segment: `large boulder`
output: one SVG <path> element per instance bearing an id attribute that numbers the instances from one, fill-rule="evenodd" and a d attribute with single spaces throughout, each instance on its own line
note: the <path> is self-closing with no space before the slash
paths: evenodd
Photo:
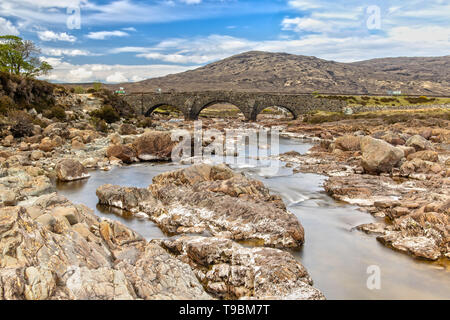
<path id="1" fill-rule="evenodd" d="M 405 145 L 408 146 L 413 147 L 417 150 L 415 151 L 430 150 L 433 148 L 431 142 L 430 142 L 420 135 L 414 135 L 407 140 Z"/>
<path id="2" fill-rule="evenodd" d="M 224 164 L 220 165 L 212 166 L 208 164 L 198 164 L 182 169 L 163 173 L 153 178 L 153 183 L 161 185 L 173 184 L 178 185 L 189 185 L 191 186 L 197 183 L 208 181 L 226 180 L 239 175 L 232 170 Z"/>
<path id="3" fill-rule="evenodd" d="M 107 157 L 111 158 L 112 157 L 118 158 L 118 159 L 122 160 L 122 162 L 129 164 L 138 161 L 135 150 L 131 147 L 126 145 L 121 145 L 115 144 L 117 145 L 113 145 L 109 146 L 106 152 Z"/>
<path id="4" fill-rule="evenodd" d="M 38 147 L 39 149 L 40 150 L 46 152 L 50 152 L 56 148 L 56 146 L 52 140 L 50 138 L 46 137 L 42 139 Z"/>
<path id="5" fill-rule="evenodd" d="M 133 146 L 137 153 L 137 157 L 141 160 L 145 161 L 160 160 L 170 160 L 172 151 L 176 144 L 176 142 L 172 141 L 170 133 L 165 132 L 153 131 L 149 131 L 144 134 L 138 138 L 134 141 Z"/>
<path id="6" fill-rule="evenodd" d="M 395 147 L 388 143 L 383 140 L 375 139 L 371 137 L 367 136 L 361 139 L 361 148 L 362 154 L 361 165 L 367 172 L 372 173 L 391 172 L 392 168 L 396 166 L 400 163 L 400 160 L 404 157 L 404 153 L 402 149 Z"/>
<path id="7" fill-rule="evenodd" d="M 56 164 L 55 171 L 57 175 L 59 181 L 71 181 L 89 178 L 90 176 L 86 168 L 78 161 L 71 159 L 63 159 Z"/>
<path id="8" fill-rule="evenodd" d="M 132 212 L 136 212 L 141 211 L 141 207 L 148 201 L 152 201 L 153 199 L 149 190 L 141 188 L 129 187 L 124 187 L 116 186 L 109 184 L 100 186 L 96 191 L 96 194 L 99 200 L 99 203 Z"/>
<path id="9" fill-rule="evenodd" d="M 304 231 L 296 216 L 286 210 L 284 205 L 279 197 L 270 195 L 268 189 L 259 181 L 249 179 L 242 175 L 235 173 L 225 166 L 197 165 L 187 168 L 162 174 L 154 178 L 154 182 L 148 189 L 130 188 L 108 185 L 104 185 L 97 189 L 97 193 L 100 203 L 122 209 L 134 213 L 144 213 L 164 231 L 169 234 L 200 234 L 207 232 L 215 236 L 271 247 L 286 248 L 298 248 L 304 243 Z"/>
<path id="10" fill-rule="evenodd" d="M 70 132 L 66 123 L 56 122 L 58 123 L 53 123 L 49 125 L 44 129 L 43 134 L 44 136 L 52 138 L 56 136 L 58 136 L 65 139 L 70 137 Z"/>

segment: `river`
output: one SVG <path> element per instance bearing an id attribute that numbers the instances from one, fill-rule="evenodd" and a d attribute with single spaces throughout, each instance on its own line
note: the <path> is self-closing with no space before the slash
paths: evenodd
<path id="1" fill-rule="evenodd" d="M 353 229 L 358 225 L 376 221 L 370 214 L 359 211 L 353 206 L 336 202 L 323 191 L 322 185 L 326 177 L 315 174 L 293 174 L 291 169 L 282 166 L 276 174 L 265 175 L 261 173 L 258 167 L 240 166 L 234 168 L 253 178 L 261 180 L 272 192 L 281 196 L 286 204 L 289 211 L 295 214 L 305 229 L 305 243 L 301 250 L 292 252 L 297 259 L 306 267 L 314 282 L 314 286 L 321 290 L 328 299 L 450 299 L 450 273 L 435 263 L 418 260 L 384 247 L 372 236 Z M 92 171 L 90 179 L 69 183 L 57 183 L 58 192 L 74 202 L 84 204 L 93 209 L 98 216 L 118 220 L 148 239 L 167 238 L 157 226 L 148 219 L 123 216 L 114 213 L 109 209 L 97 205 L 98 201 L 95 192 L 98 187 L 108 183 L 126 186 L 147 187 L 151 182 L 153 177 L 163 172 L 177 169 L 184 166 L 168 163 L 145 163 L 122 167 L 116 167 L 109 171 Z M 304 154 L 312 145 L 305 142 L 280 138 L 279 152 L 296 151 Z M 367 289 L 367 280 L 370 275 L 367 269 L 371 266 L 377 266 L 381 273 L 381 289 Z"/>

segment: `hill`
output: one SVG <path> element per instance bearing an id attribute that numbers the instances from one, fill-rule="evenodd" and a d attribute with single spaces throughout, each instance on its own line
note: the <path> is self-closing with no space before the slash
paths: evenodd
<path id="1" fill-rule="evenodd" d="M 389 90 L 399 90 L 407 94 L 440 95 L 450 95 L 450 56 L 439 57 L 389 58 L 376 59 L 351 63 L 343 63 L 325 60 L 314 57 L 288 54 L 251 51 L 233 56 L 190 71 L 137 82 L 120 84 L 108 87 L 115 88 L 121 86 L 125 88 L 128 92 L 153 91 L 160 87 L 163 91 L 174 90 L 178 91 L 233 90 L 282 92 L 308 92 L 368 94 L 385 94 Z"/>

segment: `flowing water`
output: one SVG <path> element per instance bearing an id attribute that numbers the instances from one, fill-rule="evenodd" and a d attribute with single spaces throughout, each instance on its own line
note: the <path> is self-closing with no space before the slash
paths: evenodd
<path id="1" fill-rule="evenodd" d="M 280 195 L 290 211 L 296 215 L 305 229 L 305 244 L 301 250 L 292 252 L 295 256 L 308 270 L 314 281 L 314 285 L 322 291 L 328 299 L 450 299 L 450 273 L 437 264 L 418 260 L 384 247 L 373 237 L 353 229 L 358 225 L 376 221 L 370 214 L 359 211 L 353 206 L 339 203 L 328 197 L 321 186 L 326 177 L 315 174 L 293 174 L 291 169 L 283 167 L 275 174 L 264 174 L 256 167 L 239 165 L 233 168 L 242 171 L 248 176 L 262 181 L 272 192 Z M 93 209 L 98 216 L 118 220 L 148 239 L 167 238 L 157 226 L 147 219 L 130 217 L 116 214 L 110 209 L 97 205 L 96 188 L 107 183 L 126 186 L 147 187 L 155 175 L 183 167 L 182 165 L 145 163 L 124 167 L 117 167 L 109 171 L 93 171 L 89 180 L 57 184 L 58 191 L 75 203 L 82 203 Z M 280 138 L 279 152 L 296 151 L 304 154 L 312 145 L 302 142 Z M 381 272 L 381 289 L 369 290 L 367 286 L 368 275 L 367 270 L 369 266 L 377 266 Z"/>

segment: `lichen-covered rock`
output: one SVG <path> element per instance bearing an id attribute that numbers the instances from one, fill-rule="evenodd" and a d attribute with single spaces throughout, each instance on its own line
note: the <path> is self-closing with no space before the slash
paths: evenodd
<path id="1" fill-rule="evenodd" d="M 39 197 L 31 207 L 8 207 L 0 209 L 0 300 L 7 299 L 99 299 L 104 300 L 121 299 L 210 299 L 188 265 L 170 255 L 156 243 L 149 244 L 142 237 L 118 222 L 105 220 L 101 220 L 83 205 L 74 205 L 65 198 L 54 194 Z"/>
<path id="2" fill-rule="evenodd" d="M 71 159 L 63 159 L 56 164 L 55 171 L 57 176 L 60 181 L 71 181 L 89 178 L 90 176 L 86 168 L 78 161 Z"/>
<path id="3" fill-rule="evenodd" d="M 124 259 L 116 265 L 116 269 L 122 270 L 128 280 L 136 290 L 136 293 L 140 298 L 148 300 L 187 299 L 195 299 L 200 300 L 211 299 L 197 279 L 189 266 L 181 261 L 173 258 L 169 253 L 162 249 L 159 245 L 150 243 L 146 247 L 142 255 L 137 259 L 128 260 Z M 164 290 L 160 289 L 161 284 L 164 284 Z"/>
<path id="4" fill-rule="evenodd" d="M 187 262 L 210 294 L 217 298 L 232 299 L 246 298 L 261 299 L 324 299 L 323 294 L 312 286 L 313 282 L 305 269 L 290 253 L 272 248 L 246 248 L 230 240 L 215 238 L 193 237 L 182 237 L 175 240 L 164 240 L 160 243 L 182 261 Z"/>
<path id="5" fill-rule="evenodd" d="M 371 173 L 390 172 L 392 168 L 399 164 L 400 160 L 404 157 L 404 152 L 399 148 L 395 147 L 388 143 L 382 140 L 371 138 L 373 137 L 363 137 L 361 140 L 361 146 L 362 156 L 361 165 L 367 172 Z"/>

